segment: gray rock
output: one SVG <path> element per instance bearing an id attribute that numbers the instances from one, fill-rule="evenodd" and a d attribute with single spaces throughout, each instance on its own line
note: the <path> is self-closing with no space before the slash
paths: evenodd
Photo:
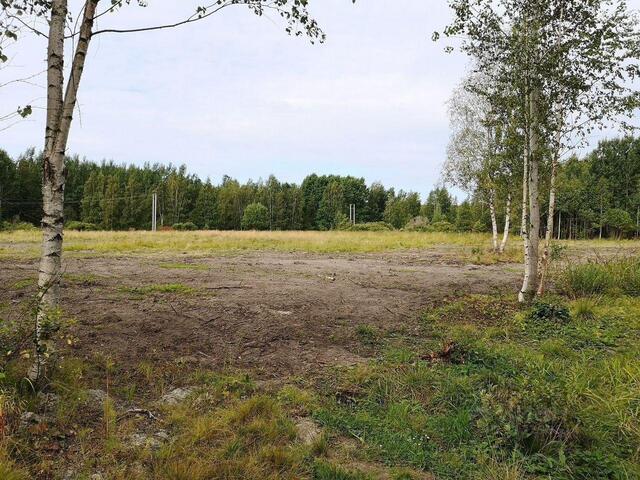
<path id="1" fill-rule="evenodd" d="M 306 445 L 311 445 L 320 437 L 322 433 L 320 428 L 311 420 L 307 418 L 300 418 L 296 423 L 296 427 L 298 436 L 302 443 Z"/>
<path id="2" fill-rule="evenodd" d="M 44 410 L 49 411 L 53 410 L 58 403 L 59 403 L 60 397 L 56 394 L 50 392 L 46 393 L 39 392 L 37 396 L 38 396 L 41 405 Z"/>
<path id="3" fill-rule="evenodd" d="M 86 391 L 88 401 L 92 403 L 96 403 L 102 405 L 106 401 L 107 397 L 107 393 L 100 389 L 90 389 Z"/>
<path id="4" fill-rule="evenodd" d="M 161 441 L 153 436 L 140 433 L 134 433 L 129 437 L 129 441 L 131 446 L 137 448 L 142 448 L 147 447 L 151 449 L 158 449 L 161 445 Z"/>
<path id="5" fill-rule="evenodd" d="M 186 399 L 193 391 L 193 388 L 189 387 L 183 388 L 177 388 L 168 393 L 161 397 L 160 402 L 167 405 L 175 405 Z"/>
<path id="6" fill-rule="evenodd" d="M 36 414 L 37 413 L 27 411 L 21 414 L 20 419 L 21 426 L 24 428 L 37 424 L 44 422 L 45 418 L 40 415 Z"/>

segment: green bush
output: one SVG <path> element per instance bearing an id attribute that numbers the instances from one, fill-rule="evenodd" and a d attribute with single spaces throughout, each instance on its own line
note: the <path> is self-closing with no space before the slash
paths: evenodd
<path id="1" fill-rule="evenodd" d="M 404 230 L 409 231 L 428 231 L 429 221 L 427 217 L 423 216 L 418 216 L 413 218 L 405 225 Z"/>
<path id="2" fill-rule="evenodd" d="M 15 222 L 2 222 L 0 225 L 0 230 L 6 231 L 29 230 L 36 230 L 37 227 L 30 223 L 21 221 Z"/>
<path id="3" fill-rule="evenodd" d="M 98 227 L 94 223 L 77 221 L 70 221 L 65 224 L 65 228 L 69 230 L 86 231 L 91 231 L 98 230 Z"/>
<path id="4" fill-rule="evenodd" d="M 567 323 L 570 319 L 570 314 L 569 310 L 566 306 L 552 303 L 541 302 L 537 302 L 532 308 L 528 315 L 529 320 L 539 322 L 544 322 Z"/>
<path id="5" fill-rule="evenodd" d="M 251 203 L 245 208 L 241 222 L 241 226 L 243 230 L 266 230 L 269 226 L 269 212 L 266 206 L 260 203 Z"/>
<path id="6" fill-rule="evenodd" d="M 481 220 L 478 220 L 473 224 L 472 228 L 472 232 L 477 233 L 481 232 L 485 232 L 489 229 L 487 229 L 487 225 Z"/>
<path id="7" fill-rule="evenodd" d="M 427 231 L 438 232 L 451 232 L 455 231 L 455 226 L 451 223 L 447 221 L 437 221 L 439 222 L 435 222 L 428 226 Z"/>
<path id="8" fill-rule="evenodd" d="M 393 226 L 385 222 L 370 222 L 366 223 L 362 223 L 353 225 L 348 229 L 354 231 L 370 231 L 374 232 L 385 231 L 390 231 L 394 230 Z"/>
<path id="9" fill-rule="evenodd" d="M 455 232 L 457 228 L 453 224 L 447 221 L 439 221 L 432 223 L 427 224 L 425 223 L 414 223 L 411 220 L 404 228 L 405 231 L 426 232 Z"/>
<path id="10" fill-rule="evenodd" d="M 347 216 L 342 212 L 338 212 L 335 217 L 334 223 L 333 224 L 335 229 L 338 230 L 348 230 L 350 229 L 352 225 L 349 220 Z"/>
<path id="11" fill-rule="evenodd" d="M 197 230 L 197 226 L 192 222 L 186 222 L 182 223 L 176 223 L 172 225 L 173 230 L 186 231 L 192 231 Z"/>

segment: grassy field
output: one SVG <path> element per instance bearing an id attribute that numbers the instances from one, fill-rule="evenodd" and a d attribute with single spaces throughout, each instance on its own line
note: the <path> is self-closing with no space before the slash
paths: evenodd
<path id="1" fill-rule="evenodd" d="M 162 231 L 155 232 L 137 231 L 65 231 L 65 244 L 73 251 L 89 250 L 104 253 L 150 251 L 178 251 L 190 249 L 194 251 L 227 250 L 271 249 L 285 251 L 301 251 L 325 253 L 338 252 L 378 252 L 387 250 L 428 248 L 436 245 L 475 246 L 486 248 L 490 243 L 490 234 L 483 233 L 383 231 L 379 232 L 321 231 Z M 21 230 L 17 231 L 0 232 L 0 244 L 6 249 L 14 246 L 38 248 L 41 236 L 39 230 Z M 633 240 L 596 240 L 583 240 L 561 241 L 557 243 L 574 247 L 585 248 L 616 247 L 638 249 L 638 242 Z M 510 243 L 520 247 L 519 237 L 513 236 Z"/>
<path id="2" fill-rule="evenodd" d="M 438 297 L 429 309 L 406 313 L 406 324 L 389 329 L 364 318 L 349 326 L 367 359 L 352 365 L 319 365 L 306 375 L 275 377 L 229 366 L 218 370 L 194 366 L 179 358 L 163 365 L 143 360 L 128 370 L 108 356 L 78 356 L 73 348 L 73 318 L 60 324 L 61 353 L 44 391 L 37 393 L 23 380 L 29 357 L 2 354 L 11 359 L 0 372 L 0 478 L 10 480 L 37 478 L 180 480 L 237 479 L 386 480 L 466 479 L 489 480 L 640 479 L 640 265 L 633 242 L 564 242 L 553 275 L 555 287 L 546 298 L 527 306 L 518 305 L 512 291 Z M 345 232 L 273 233 L 235 232 L 84 233 L 70 232 L 66 238 L 69 255 L 160 255 L 159 268 L 187 275 L 207 275 L 205 264 L 184 264 L 175 257 L 185 251 L 197 256 L 215 252 L 262 251 L 328 253 L 375 253 L 400 250 L 450 251 L 452 261 L 497 264 L 481 268 L 511 268 L 500 263 L 519 259 L 518 243 L 502 259 L 488 253 L 489 238 L 485 235 Z M 201 294 L 188 286 L 169 284 L 162 286 L 116 287 L 119 301 L 161 303 L 169 297 L 173 305 Z M 20 256 L 29 259 L 37 254 L 38 233 L 0 234 L 5 262 Z M 171 403 L 160 401 L 175 385 L 188 386 L 184 396 Z M 28 303 L 29 282 L 14 283 L 15 298 Z M 99 275 L 92 280 L 75 279 L 99 292 L 104 288 Z M 12 332 L 7 322 L 0 322 L 0 340 L 8 340 Z M 19 305 L 8 301 L 0 307 L 0 319 Z M 25 412 L 37 412 L 41 420 L 25 420 Z M 94 396 L 97 387 L 106 394 L 97 405 Z M 582 262 L 568 261 L 575 254 L 590 256 Z"/>
<path id="3" fill-rule="evenodd" d="M 302 232 L 209 231 L 189 232 L 163 231 L 154 233 L 138 231 L 124 232 L 88 232 L 66 231 L 64 251 L 70 255 L 96 254 L 105 255 L 140 254 L 160 254 L 176 252 L 185 252 L 191 255 L 204 255 L 215 253 L 269 250 L 285 252 L 338 253 L 378 253 L 388 251 L 428 249 L 438 248 L 444 253 L 470 261 L 487 264 L 498 262 L 521 262 L 522 250 L 519 237 L 512 237 L 504 254 L 498 256 L 490 252 L 490 235 L 481 233 L 393 232 L 344 232 L 340 231 L 322 232 Z M 38 258 L 40 235 L 37 231 L 0 232 L 0 258 Z M 638 249 L 638 243 L 633 241 L 594 241 L 563 241 L 557 243 L 575 251 L 600 251 L 604 249 L 626 251 Z"/>
<path id="4" fill-rule="evenodd" d="M 134 253 L 158 253 L 180 251 L 187 251 L 191 253 L 206 252 L 249 250 L 272 250 L 289 252 L 340 253 L 372 253 L 391 250 L 428 248 L 438 245 L 445 245 L 486 248 L 490 238 L 485 234 L 424 233 L 416 232 L 319 232 L 313 231 L 285 232 L 222 231 L 176 232 L 178 231 L 142 232 L 87 232 L 67 231 L 65 235 L 65 250 L 69 252 L 94 252 L 103 254 Z M 19 252 L 33 256 L 38 251 L 40 236 L 38 231 L 0 232 L 1 254 L 6 255 Z"/>

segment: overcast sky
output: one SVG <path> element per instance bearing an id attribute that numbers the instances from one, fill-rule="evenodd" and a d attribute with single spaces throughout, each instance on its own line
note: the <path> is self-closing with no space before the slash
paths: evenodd
<path id="1" fill-rule="evenodd" d="M 448 139 L 447 98 L 466 70 L 467 60 L 461 53 L 445 54 L 442 43 L 431 42 L 431 33 L 447 24 L 449 13 L 446 0 L 362 0 L 353 5 L 350 0 L 311 0 L 311 10 L 327 34 L 326 43 L 312 46 L 306 39 L 287 37 L 279 17 L 256 17 L 243 7 L 232 7 L 199 23 L 165 31 L 139 34 L 97 36 L 92 44 L 80 90 L 78 106 L 67 150 L 93 160 L 112 159 L 119 163 L 169 162 L 187 165 L 189 171 L 218 182 L 225 173 L 242 181 L 275 174 L 279 179 L 299 183 L 308 173 L 353 175 L 425 195 L 438 181 Z M 194 12 L 197 1 L 150 0 L 147 8 L 131 6 L 101 19 L 99 28 L 143 26 L 178 20 Z M 11 52 L 11 66 L 0 71 L 0 83 L 45 69 L 45 40 L 25 37 Z M 41 109 L 28 119 L 0 133 L 0 146 L 15 157 L 30 146 L 41 147 L 45 112 Z M 32 79 L 36 84 L 0 88 L 0 114 L 30 102 L 41 107 L 45 106 L 44 74 Z M 630 0 L 632 7 L 640 7 L 640 0 Z"/>

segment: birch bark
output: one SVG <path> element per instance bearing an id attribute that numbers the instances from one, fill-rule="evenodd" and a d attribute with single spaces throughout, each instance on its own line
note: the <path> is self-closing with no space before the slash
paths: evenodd
<path id="1" fill-rule="evenodd" d="M 524 252 L 524 272 L 523 285 L 519 293 L 518 297 L 519 303 L 524 303 L 526 300 L 525 294 L 528 290 L 529 286 L 529 274 L 530 252 L 528 211 L 529 195 L 528 191 L 529 179 L 529 147 L 528 140 L 526 140 L 523 158 L 523 182 L 522 189 L 523 193 L 522 198 L 522 202 L 521 235 L 523 240 Z"/>
<path id="2" fill-rule="evenodd" d="M 496 252 L 498 251 L 498 229 L 495 204 L 496 198 L 496 194 L 495 189 L 491 188 L 489 192 L 489 202 L 490 214 L 492 226 L 492 243 L 493 251 Z"/>
<path id="3" fill-rule="evenodd" d="M 509 193 L 507 197 L 506 205 L 505 222 L 503 236 L 499 249 L 499 253 L 504 253 L 507 243 L 509 235 L 510 230 L 511 210 L 511 193 Z"/>
<path id="4" fill-rule="evenodd" d="M 539 179 L 540 146 L 538 117 L 539 113 L 539 93 L 535 88 L 530 97 L 530 117 L 531 121 L 529 137 L 529 151 L 530 155 L 529 162 L 528 188 L 529 196 L 529 222 L 528 226 L 529 250 L 529 270 L 528 275 L 529 283 L 526 289 L 523 286 L 523 293 L 530 298 L 537 292 L 538 274 L 539 241 L 540 229 L 540 216 L 539 193 L 538 189 Z"/>
<path id="5" fill-rule="evenodd" d="M 545 285 L 550 259 L 551 240 L 553 236 L 556 199 L 556 184 L 558 165 L 560 152 L 561 128 L 559 127 L 556 133 L 555 144 L 555 150 L 552 156 L 552 165 L 550 183 L 548 214 L 543 254 L 540 267 L 540 276 L 537 294 L 539 296 L 543 295 L 545 290 Z"/>
<path id="6" fill-rule="evenodd" d="M 86 0 L 83 17 L 68 82 L 63 97 L 64 79 L 64 31 L 68 7 L 68 0 L 52 0 L 47 55 L 47 110 L 45 136 L 45 146 L 43 154 L 43 194 L 42 245 L 38 280 L 39 302 L 35 328 L 36 362 L 29 375 L 36 380 L 42 378 L 46 355 L 46 345 L 43 336 L 42 327 L 47 315 L 59 305 L 64 216 L 64 193 L 66 174 L 64 158 L 78 90 L 91 37 L 96 8 L 99 0 Z"/>

